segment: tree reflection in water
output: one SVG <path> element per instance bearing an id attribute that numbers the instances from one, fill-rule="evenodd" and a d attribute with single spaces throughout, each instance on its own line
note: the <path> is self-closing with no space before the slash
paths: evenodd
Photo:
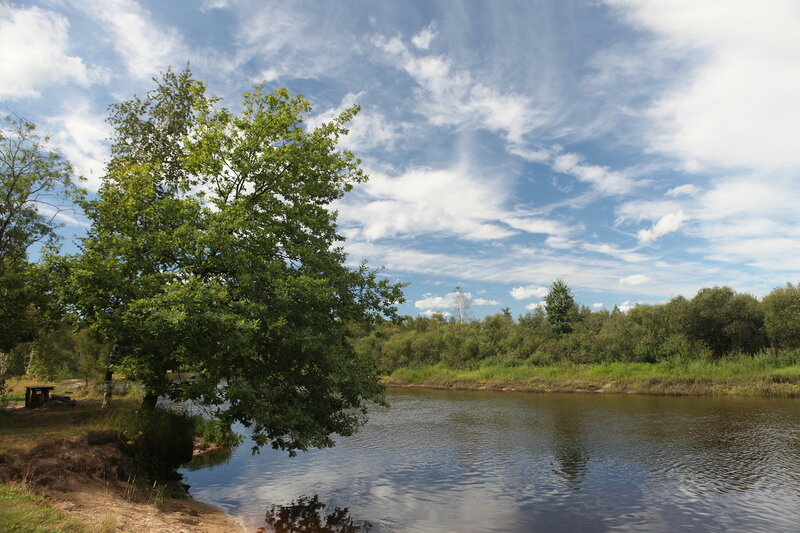
<path id="1" fill-rule="evenodd" d="M 335 507 L 330 513 L 325 512 L 326 505 L 319 501 L 318 494 L 311 497 L 303 496 L 286 506 L 274 506 L 267 511 L 265 519 L 268 526 L 259 529 L 260 533 L 271 531 L 278 533 L 358 533 L 367 532 L 372 529 L 372 524 L 367 521 L 356 521 L 350 516 L 348 508 Z"/>

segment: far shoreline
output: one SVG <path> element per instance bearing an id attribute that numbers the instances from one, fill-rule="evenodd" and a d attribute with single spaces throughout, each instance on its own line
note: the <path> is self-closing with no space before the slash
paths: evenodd
<path id="1" fill-rule="evenodd" d="M 621 363 L 577 365 L 569 364 L 542 366 L 521 365 L 517 366 L 487 365 L 474 369 L 453 369 L 440 365 L 399 368 L 381 378 L 385 386 L 395 388 L 419 388 L 445 390 L 542 393 L 608 393 L 671 396 L 726 396 L 800 398 L 800 366 L 764 367 L 749 366 L 740 360 L 730 361 L 696 361 L 679 365 L 672 363 Z"/>

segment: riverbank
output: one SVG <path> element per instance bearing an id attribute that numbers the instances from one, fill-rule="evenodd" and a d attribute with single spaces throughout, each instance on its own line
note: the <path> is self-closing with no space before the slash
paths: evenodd
<path id="1" fill-rule="evenodd" d="M 512 366 L 490 362 L 473 369 L 454 369 L 441 365 L 435 365 L 399 368 L 382 379 L 387 386 L 436 388 L 441 389 L 547 392 L 617 393 L 663 395 L 727 395 L 777 397 L 800 397 L 800 365 L 776 366 L 763 358 L 749 357 L 715 361 L 706 360 L 666 361 L 658 363 L 560 364 L 543 366 L 527 365 Z"/>
<path id="2" fill-rule="evenodd" d="M 19 531 L 29 533 L 105 533 L 128 532 L 166 533 L 185 532 L 225 533 L 245 531 L 242 527 L 218 508 L 191 498 L 179 499 L 167 498 L 158 506 L 144 496 L 127 494 L 124 486 L 90 483 L 86 484 L 84 480 L 76 480 L 76 485 L 68 491 L 45 490 L 20 483 L 0 483 L 0 531 Z"/>
<path id="3" fill-rule="evenodd" d="M 191 498 L 178 482 L 144 483 L 136 478 L 136 464 L 123 451 L 118 433 L 113 429 L 115 420 L 136 409 L 137 403 L 129 399 L 114 399 L 112 409 L 103 410 L 98 399 L 79 399 L 75 407 L 51 402 L 46 408 L 30 410 L 14 405 L 0 413 L 0 531 L 48 532 L 53 531 L 101 533 L 123 531 L 174 532 L 178 531 L 218 533 L 243 531 L 242 527 L 220 509 Z"/>

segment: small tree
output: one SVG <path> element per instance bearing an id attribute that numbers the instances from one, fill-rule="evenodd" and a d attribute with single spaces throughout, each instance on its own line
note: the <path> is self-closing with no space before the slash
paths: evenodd
<path id="1" fill-rule="evenodd" d="M 49 290 L 41 269 L 28 263 L 28 250 L 36 244 L 51 244 L 56 241 L 57 215 L 70 205 L 71 201 L 79 199 L 82 191 L 73 182 L 71 165 L 61 154 L 48 148 L 49 138 L 37 135 L 34 124 L 16 117 L 7 116 L 0 119 L 0 351 L 8 351 L 15 345 L 32 339 L 37 329 L 36 311 L 48 301 L 46 294 Z"/>
<path id="2" fill-rule="evenodd" d="M 555 332 L 561 335 L 572 332 L 574 324 L 580 321 L 581 317 L 578 304 L 575 301 L 570 289 L 563 280 L 559 279 L 553 283 L 549 292 L 544 301 L 544 306 L 550 326 Z"/>

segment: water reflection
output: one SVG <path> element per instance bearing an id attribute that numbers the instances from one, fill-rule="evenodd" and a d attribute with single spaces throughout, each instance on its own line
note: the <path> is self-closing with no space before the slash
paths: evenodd
<path id="1" fill-rule="evenodd" d="M 230 447 L 223 447 L 211 450 L 200 455 L 194 456 L 190 462 L 184 467 L 189 471 L 194 471 L 202 469 L 227 464 L 230 460 L 233 454 L 234 448 Z"/>
<path id="2" fill-rule="evenodd" d="M 588 471 L 590 454 L 586 444 L 587 440 L 582 421 L 581 413 L 565 408 L 556 408 L 553 413 L 553 445 L 558 468 L 553 471 L 564 480 L 567 487 L 573 490 L 580 490 L 583 481 Z"/>
<path id="3" fill-rule="evenodd" d="M 312 490 L 334 510 L 323 515 L 320 507 L 310 518 L 326 528 L 326 517 L 339 509 L 368 521 L 374 532 L 509 531 L 798 531 L 800 510 L 800 400 L 711 398 L 670 398 L 592 395 L 458 393 L 433 391 L 389 391 L 392 409 L 376 409 L 360 434 L 339 441 L 335 449 L 313 450 L 290 459 L 285 453 L 266 450 L 254 457 L 245 444 L 224 464 L 185 473 L 194 496 L 220 505 L 243 521 L 252 531 L 264 525 L 264 509 L 279 503 L 291 507 Z M 297 515 L 272 513 L 276 524 Z"/>
<path id="4" fill-rule="evenodd" d="M 357 533 L 368 532 L 373 528 L 369 521 L 355 521 L 347 508 L 335 507 L 331 512 L 326 512 L 326 505 L 320 501 L 318 494 L 311 497 L 302 496 L 288 505 L 273 506 L 266 513 L 265 520 L 269 528 L 261 527 L 258 531 L 263 533 L 270 531 L 277 533 Z"/>

